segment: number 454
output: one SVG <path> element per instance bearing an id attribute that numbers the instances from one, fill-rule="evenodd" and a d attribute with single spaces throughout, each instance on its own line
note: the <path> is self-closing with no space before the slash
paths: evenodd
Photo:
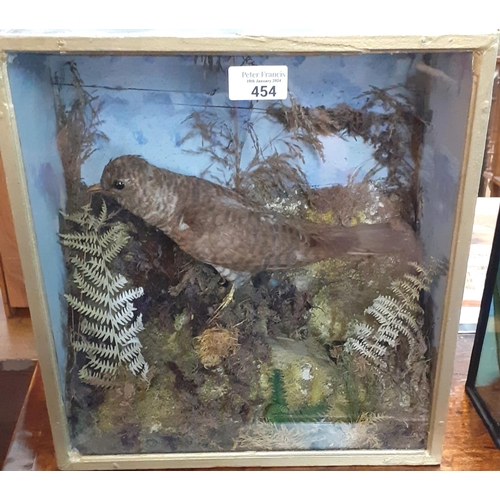
<path id="1" fill-rule="evenodd" d="M 255 96 L 256 97 L 265 97 L 269 95 L 274 97 L 275 95 L 276 97 L 276 91 L 275 86 L 272 86 L 268 91 L 267 89 L 268 85 L 263 85 L 261 86 L 255 86 L 252 91 L 251 94 Z"/>

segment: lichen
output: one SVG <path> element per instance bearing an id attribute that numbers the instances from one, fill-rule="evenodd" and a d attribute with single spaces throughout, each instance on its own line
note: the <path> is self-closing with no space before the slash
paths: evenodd
<path id="1" fill-rule="evenodd" d="M 282 372 L 284 390 L 286 403 L 290 410 L 295 411 L 307 402 L 307 388 L 310 376 L 310 372 L 311 366 L 307 363 L 300 364 L 296 363 L 290 363 Z"/>
<path id="2" fill-rule="evenodd" d="M 332 393 L 332 373 L 318 366 L 314 366 L 312 369 L 312 378 L 308 392 L 308 405 L 313 406 L 320 404 Z"/>
<path id="3" fill-rule="evenodd" d="M 360 367 L 356 366 L 354 359 L 344 352 L 339 359 L 336 368 L 336 375 L 335 379 L 336 383 L 332 388 L 332 392 L 328 400 L 329 404 L 328 417 L 333 422 L 358 422 L 365 415 L 375 415 L 381 412 L 383 398 L 382 393 L 383 389 L 378 380 L 372 373 L 363 371 Z"/>
<path id="4" fill-rule="evenodd" d="M 143 429 L 150 433 L 161 431 L 165 433 L 174 433 L 176 428 L 183 418 L 182 406 L 179 402 L 176 395 L 174 377 L 167 372 L 166 376 L 162 378 L 162 384 L 156 384 L 147 391 L 142 393 L 135 403 L 134 411 Z"/>
<path id="5" fill-rule="evenodd" d="M 231 390 L 231 383 L 228 375 L 227 375 L 221 370 L 214 370 L 209 376 L 205 377 L 203 385 L 200 388 L 198 392 L 200 398 L 203 403 L 207 403 L 212 401 L 216 401 L 227 395 Z"/>
<path id="6" fill-rule="evenodd" d="M 323 344 L 330 344 L 336 340 L 343 340 L 345 336 L 345 327 L 346 321 L 344 312 L 341 303 L 340 305 L 326 300 L 319 293 L 315 298 L 313 308 L 312 306 L 309 322 L 311 334 L 318 338 Z"/>

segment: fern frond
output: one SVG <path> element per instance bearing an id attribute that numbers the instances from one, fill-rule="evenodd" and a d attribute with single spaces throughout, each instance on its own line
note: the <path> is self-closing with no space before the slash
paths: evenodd
<path id="1" fill-rule="evenodd" d="M 89 217 L 89 221 L 92 223 L 93 221 L 96 225 L 95 228 L 99 228 L 103 226 L 107 220 L 107 205 L 104 203 L 102 203 L 100 213 L 98 218 L 96 221 L 93 217 Z"/>
<path id="2" fill-rule="evenodd" d="M 76 297 L 72 295 L 64 294 L 65 298 L 72 309 L 84 316 L 96 320 L 107 321 L 109 317 L 109 312 L 107 311 L 87 303 Z"/>
<path id="3" fill-rule="evenodd" d="M 115 276 L 111 276 L 111 278 L 107 284 L 107 289 L 110 294 L 114 294 L 118 292 L 120 290 L 127 284 L 127 279 L 122 275 L 120 274 Z"/>
<path id="4" fill-rule="evenodd" d="M 349 325 L 345 347 L 346 351 L 356 353 L 369 362 L 376 371 L 386 370 L 389 366 L 389 357 L 403 341 L 406 342 L 408 353 L 405 363 L 408 369 L 413 362 L 422 357 L 427 349 L 423 330 L 424 320 L 424 312 L 420 304 L 420 298 L 423 291 L 429 291 L 438 266 L 434 261 L 427 270 L 417 263 L 408 263 L 415 270 L 414 274 L 407 273 L 400 279 L 395 281 L 391 284 L 390 289 L 393 295 L 381 295 L 375 299 L 371 305 L 365 309 L 365 315 L 370 318 L 369 323 L 361 323 L 357 322 Z"/>
<path id="5" fill-rule="evenodd" d="M 108 307 L 112 306 L 113 298 L 108 295 L 107 290 L 102 290 L 93 284 L 88 282 L 84 280 L 80 274 L 76 272 L 74 277 L 74 281 L 78 286 L 83 295 L 88 299 L 99 305 Z"/>
<path id="6" fill-rule="evenodd" d="M 137 334 L 143 330 L 142 315 L 139 315 L 134 322 L 132 322 L 130 326 L 121 330 L 119 334 L 119 338 L 121 345 L 125 346 L 129 343 L 134 343 L 137 339 Z"/>
<path id="7" fill-rule="evenodd" d="M 102 258 L 108 263 L 114 260 L 119 254 L 125 246 L 128 240 L 128 238 L 125 239 L 121 238 L 113 241 L 108 244 L 106 248 L 102 252 Z"/>
<path id="8" fill-rule="evenodd" d="M 70 308 L 80 316 L 79 326 L 72 336 L 72 346 L 77 351 L 83 352 L 86 356 L 86 362 L 79 372 L 80 379 L 86 383 L 105 387 L 111 385 L 118 374 L 120 365 L 125 365 L 134 376 L 140 376 L 146 381 L 149 367 L 141 352 L 142 346 L 137 336 L 144 328 L 141 314 L 135 318 L 133 301 L 141 297 L 144 293 L 143 289 L 129 286 L 126 277 L 112 271 L 110 265 L 123 249 L 129 240 L 125 225 L 120 223 L 112 225 L 109 221 L 106 204 L 102 203 L 100 213 L 95 217 L 89 204 L 73 215 L 64 215 L 66 220 L 78 226 L 78 231 L 60 235 L 61 244 L 67 248 L 70 254 L 68 260 L 73 269 L 72 280 L 80 295 L 69 293 L 64 295 Z"/>
<path id="9" fill-rule="evenodd" d="M 101 356 L 97 357 L 98 356 L 93 356 L 88 362 L 85 366 L 88 370 L 92 370 L 93 372 L 97 372 L 101 373 L 105 375 L 116 375 L 118 368 L 118 364 L 114 360 L 110 360 L 106 358 Z"/>
<path id="10" fill-rule="evenodd" d="M 127 302 L 122 309 L 117 311 L 110 315 L 111 320 L 114 325 L 118 325 L 121 327 L 125 326 L 133 319 L 134 315 L 133 313 L 135 309 L 131 302 Z"/>
<path id="11" fill-rule="evenodd" d="M 98 244 L 99 240 L 97 234 L 93 233 L 64 233 L 59 235 L 63 244 L 70 247 L 75 242 L 81 244 Z"/>
<path id="12" fill-rule="evenodd" d="M 397 312 L 399 308 L 399 304 L 394 298 L 387 296 L 378 296 L 374 301 L 372 305 L 365 309 L 365 314 L 373 316 L 378 323 L 383 324 L 389 321 Z"/>
<path id="13" fill-rule="evenodd" d="M 374 328 L 365 323 L 361 323 L 357 322 L 353 324 L 355 325 L 351 325 L 355 334 L 356 337 L 360 339 L 367 338 L 371 338 L 374 334 Z"/>
<path id="14" fill-rule="evenodd" d="M 103 286 L 102 281 L 104 277 L 110 277 L 105 262 L 100 259 L 90 258 L 86 261 L 84 257 L 77 256 L 75 255 L 70 257 L 70 263 L 74 265 L 86 278 L 91 278 L 94 283 L 100 286 Z"/>
<path id="15" fill-rule="evenodd" d="M 66 221 L 72 222 L 78 225 L 83 226 L 88 226 L 90 218 L 89 217 L 91 210 L 90 204 L 86 204 L 88 205 L 83 206 L 81 210 L 72 214 L 61 213 Z"/>
<path id="16" fill-rule="evenodd" d="M 114 329 L 110 326 L 105 326 L 101 323 L 95 323 L 91 321 L 84 317 L 81 322 L 80 327 L 80 331 L 84 336 L 93 338 L 94 337 L 101 341 L 105 341 L 113 338 L 115 334 Z"/>
<path id="17" fill-rule="evenodd" d="M 115 311 L 121 309 L 133 300 L 139 298 L 143 296 L 144 292 L 142 287 L 137 287 L 139 288 L 129 289 L 124 291 L 112 299 L 110 303 L 111 308 Z"/>
<path id="18" fill-rule="evenodd" d="M 100 241 L 102 247 L 106 248 L 112 243 L 118 241 L 122 244 L 122 248 L 127 244 L 130 239 L 129 235 L 125 232 L 127 231 L 123 223 L 118 223 L 102 233 Z"/>
<path id="19" fill-rule="evenodd" d="M 76 349 L 80 351 L 84 352 L 88 354 L 92 357 L 97 355 L 108 359 L 113 358 L 119 357 L 120 355 L 117 345 L 106 345 L 99 343 L 99 344 L 87 341 L 80 341 L 76 340 L 73 344 Z"/>
<path id="20" fill-rule="evenodd" d="M 97 372 L 93 372 L 83 367 L 79 372 L 79 378 L 84 382 L 91 385 L 107 388 L 114 385 L 114 377 L 107 377 Z"/>
<path id="21" fill-rule="evenodd" d="M 148 364 L 143 358 L 142 354 L 140 354 L 129 364 L 129 368 L 132 373 L 136 376 L 140 375 L 144 380 L 147 380 L 147 375 L 149 368 Z"/>

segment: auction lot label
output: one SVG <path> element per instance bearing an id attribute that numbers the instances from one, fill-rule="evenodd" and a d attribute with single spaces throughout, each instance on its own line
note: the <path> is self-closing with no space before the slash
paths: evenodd
<path id="1" fill-rule="evenodd" d="M 229 99 L 234 101 L 245 100 L 283 100 L 287 98 L 288 92 L 288 66 L 230 66 L 228 70 Z"/>

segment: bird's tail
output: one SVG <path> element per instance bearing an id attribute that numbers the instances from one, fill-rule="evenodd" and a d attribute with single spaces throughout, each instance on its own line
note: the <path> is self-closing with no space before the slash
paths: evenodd
<path id="1" fill-rule="evenodd" d="M 410 226 L 400 220 L 394 222 L 374 224 L 362 224 L 350 227 L 325 228 L 320 232 L 316 232 L 311 236 L 310 245 L 316 254 L 315 259 L 320 260 L 348 255 L 376 255 L 399 254 L 405 257 L 407 262 L 420 260 L 420 248 L 414 232 Z"/>

